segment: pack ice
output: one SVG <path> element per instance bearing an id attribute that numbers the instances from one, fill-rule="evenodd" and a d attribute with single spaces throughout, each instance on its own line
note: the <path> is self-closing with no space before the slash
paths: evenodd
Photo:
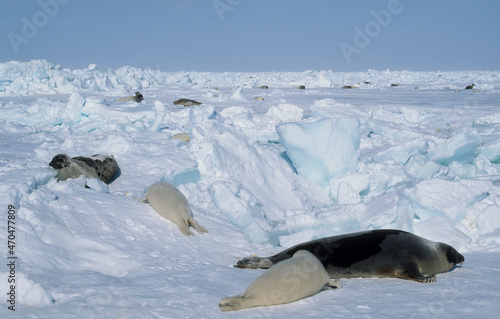
<path id="1" fill-rule="evenodd" d="M 231 267 L 240 257 L 254 255 L 267 256 L 304 241 L 358 230 L 396 228 L 452 245 L 467 257 L 463 267 L 441 276 L 437 283 L 425 287 L 388 279 L 346 279 L 343 291 L 328 291 L 289 305 L 241 311 L 241 316 L 283 318 L 337 314 L 344 317 L 471 316 L 479 308 L 483 317 L 497 317 L 500 291 L 492 279 L 497 276 L 500 247 L 500 114 L 500 77 L 498 71 L 443 72 L 375 71 L 345 73 L 327 71 L 238 73 L 166 72 L 126 67 L 101 71 L 96 64 L 84 69 L 67 69 L 44 60 L 0 62 L 0 243 L 6 248 L 8 241 L 8 205 L 15 206 L 16 313 L 7 308 L 9 268 L 0 268 L 0 317 L 5 318 L 29 317 L 57 318 L 130 318 L 229 317 L 218 309 L 220 298 L 238 293 L 258 276 L 260 271 L 245 271 Z M 174 184 L 188 199 L 194 217 L 210 232 L 185 238 L 172 223 L 158 215 L 149 205 L 139 202 L 148 186 L 159 180 Z M 74 156 L 90 156 L 97 153 L 114 154 L 122 174 L 108 186 L 82 177 L 58 183 L 48 163 L 58 152 Z M 116 103 L 116 100 L 139 91 L 145 100 Z M 172 102 L 185 97 L 204 103 L 187 107 Z M 171 137 L 177 133 L 189 133 L 189 143 Z M 473 82 L 476 90 L 463 89 Z M 342 91 L 344 85 L 359 87 Z M 306 90 L 292 89 L 303 84 Z"/>

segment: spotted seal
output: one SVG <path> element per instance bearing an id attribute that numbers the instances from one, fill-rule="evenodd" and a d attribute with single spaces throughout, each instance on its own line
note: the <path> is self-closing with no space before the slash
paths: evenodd
<path id="1" fill-rule="evenodd" d="M 57 170 L 57 180 L 62 181 L 66 180 L 69 178 L 77 178 L 83 174 L 86 178 L 96 178 L 107 184 L 111 183 L 119 175 L 119 166 L 113 155 L 104 155 L 96 154 L 91 157 L 85 157 L 79 156 L 75 157 L 71 157 L 66 154 L 56 154 L 48 165 Z"/>

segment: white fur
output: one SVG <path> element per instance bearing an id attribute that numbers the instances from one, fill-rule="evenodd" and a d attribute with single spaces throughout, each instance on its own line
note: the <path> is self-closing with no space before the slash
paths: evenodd
<path id="1" fill-rule="evenodd" d="M 128 97 L 124 97 L 117 100 L 116 102 L 121 102 L 132 101 L 134 97 L 135 96 L 126 96 Z"/>
<path id="2" fill-rule="evenodd" d="M 65 156 L 67 162 L 70 163 L 68 167 L 66 167 L 59 169 L 57 177 L 59 181 L 64 181 L 70 178 L 77 178 L 83 174 L 86 178 L 94 178 L 98 179 L 98 176 L 95 170 L 89 167 L 83 162 L 73 160 L 72 158 L 65 154 L 58 154 Z M 102 155 L 94 158 L 102 160 L 105 159 L 106 155 Z"/>
<path id="3" fill-rule="evenodd" d="M 267 306 L 288 303 L 313 295 L 324 289 L 337 288 L 341 286 L 340 280 L 335 280 L 331 281 L 327 272 L 319 260 L 314 255 L 309 252 L 304 250 L 300 250 L 294 254 L 292 258 L 278 263 L 272 267 L 250 284 L 244 293 L 236 296 L 222 299 L 219 305 L 222 311 L 231 311 L 260 306 Z"/>
<path id="4" fill-rule="evenodd" d="M 172 139 L 179 139 L 184 142 L 189 142 L 190 140 L 190 138 L 189 133 L 178 133 L 173 135 L 172 134 Z"/>
<path id="5" fill-rule="evenodd" d="M 178 228 L 186 237 L 194 234 L 188 229 L 190 225 L 195 228 L 199 234 L 207 233 L 207 230 L 198 224 L 194 219 L 191 213 L 188 202 L 184 195 L 174 186 L 165 182 L 158 182 L 149 187 L 146 192 L 146 200 L 151 206 L 155 210 L 162 216 L 177 224 Z"/>
<path id="6" fill-rule="evenodd" d="M 96 174 L 95 170 L 87 168 L 89 167 L 87 166 L 79 165 L 73 161 L 71 159 L 71 163 L 69 167 L 61 168 L 63 169 L 58 170 L 58 180 L 62 181 L 66 180 L 70 178 L 77 178 L 82 175 L 83 175 L 87 178 L 98 178 L 97 174 Z"/>

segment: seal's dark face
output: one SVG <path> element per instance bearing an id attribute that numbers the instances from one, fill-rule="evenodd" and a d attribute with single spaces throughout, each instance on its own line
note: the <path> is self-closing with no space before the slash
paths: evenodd
<path id="1" fill-rule="evenodd" d="M 135 96 L 133 97 L 134 101 L 139 102 L 141 102 L 143 99 L 143 95 L 139 92 L 135 92 Z"/>
<path id="2" fill-rule="evenodd" d="M 462 255 L 452 247 L 450 246 L 448 246 L 446 252 L 446 257 L 449 263 L 455 265 L 463 263 L 465 259 L 463 255 Z"/>
<path id="3" fill-rule="evenodd" d="M 55 156 L 54 156 L 52 160 L 49 164 L 49 166 L 53 167 L 55 169 L 61 169 L 67 167 L 69 167 L 71 163 L 71 161 L 68 155 L 64 154 L 59 154 Z"/>

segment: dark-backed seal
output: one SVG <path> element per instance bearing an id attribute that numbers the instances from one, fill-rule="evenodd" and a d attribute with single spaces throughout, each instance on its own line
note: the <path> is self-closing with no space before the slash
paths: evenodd
<path id="1" fill-rule="evenodd" d="M 292 258 L 276 264 L 250 284 L 244 293 L 236 296 L 222 299 L 219 306 L 222 311 L 231 311 L 260 306 L 269 306 L 293 302 L 313 295 L 322 290 L 341 288 L 341 281 L 331 279 L 320 261 L 312 254 L 305 250 L 299 250 L 293 254 Z"/>
<path id="2" fill-rule="evenodd" d="M 203 104 L 194 100 L 186 99 L 180 99 L 173 102 L 174 105 L 178 105 L 190 106 L 194 105 L 199 105 Z"/>
<path id="3" fill-rule="evenodd" d="M 135 92 L 135 96 L 133 98 L 134 101 L 137 102 L 141 102 L 143 99 L 143 95 L 139 92 Z"/>
<path id="4" fill-rule="evenodd" d="M 474 84 L 470 84 L 472 85 L 468 85 L 464 88 L 467 89 L 473 89 L 474 88 Z"/>
<path id="5" fill-rule="evenodd" d="M 83 174 L 86 178 L 96 178 L 107 184 L 111 183 L 115 178 L 119 172 L 119 167 L 113 155 L 102 155 L 96 154 L 91 157 L 84 157 L 80 156 L 71 158 L 66 154 L 55 155 L 49 165 L 58 171 L 57 174 L 57 180 L 62 181 L 66 180 L 69 178 L 77 178 Z"/>
<path id="6" fill-rule="evenodd" d="M 158 212 L 163 217 L 168 219 L 176 224 L 183 235 L 188 236 L 193 235 L 189 228 L 191 226 L 196 229 L 198 233 L 202 234 L 207 232 L 207 230 L 197 223 L 193 217 L 186 197 L 174 186 L 165 182 L 158 182 L 151 185 L 146 192 L 146 197 L 142 202 L 148 202 L 154 210 Z"/>
<path id="7" fill-rule="evenodd" d="M 299 244 L 275 255 L 266 258 L 254 257 L 248 257 L 239 261 L 235 267 L 242 268 L 267 268 L 291 257 L 296 252 L 300 250 L 306 250 L 314 254 L 322 263 L 331 278 L 380 277 L 401 278 L 425 283 L 436 281 L 436 274 L 446 272 L 464 261 L 464 257 L 449 245 L 431 241 L 410 233 L 399 230 L 372 230 L 323 238 Z"/>

